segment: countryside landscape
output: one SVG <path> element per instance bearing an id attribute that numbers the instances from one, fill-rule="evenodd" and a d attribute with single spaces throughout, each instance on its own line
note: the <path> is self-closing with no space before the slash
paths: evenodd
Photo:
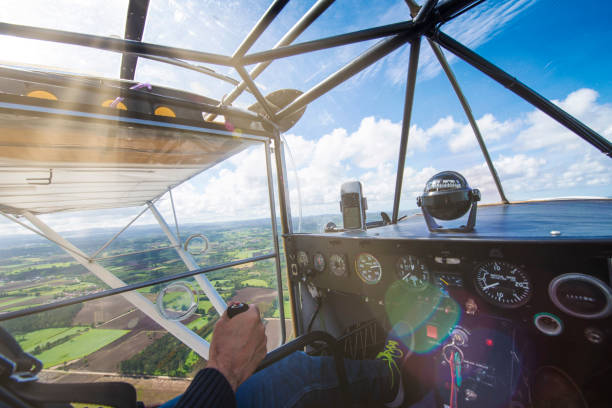
<path id="1" fill-rule="evenodd" d="M 5 321 L 0 324 L 14 336 L 23 348 L 43 362 L 42 380 L 54 382 L 126 381 L 135 385 L 140 399 L 149 404 L 160 403 L 182 392 L 193 375 L 206 365 L 205 361 L 119 295 L 99 299 Z M 3 238 L 0 250 L 0 314 L 102 291 L 108 287 L 54 243 L 32 234 Z M 117 240 L 98 255 L 98 262 L 129 285 L 186 271 L 185 266 L 158 226 L 133 226 L 121 234 Z M 265 321 L 269 351 L 280 344 L 280 320 L 274 259 L 269 259 L 208 273 L 207 277 L 226 301 L 235 300 L 257 304 Z M 192 234 L 202 234 L 209 240 L 209 250 L 195 257 L 200 267 L 209 266 L 273 252 L 273 241 L 269 219 L 239 222 L 180 226 L 183 241 Z M 210 341 L 218 314 L 193 279 L 183 280 L 197 296 L 197 310 L 182 322 L 200 336 Z M 94 254 L 116 231 L 98 229 L 69 234 L 67 238 L 87 254 Z M 138 289 L 142 294 L 154 302 L 165 284 Z M 180 309 L 183 300 L 179 293 L 171 293 L 164 297 L 164 304 Z M 291 319 L 288 292 L 284 281 L 285 318 Z M 291 335 L 291 322 L 287 320 L 287 335 Z"/>

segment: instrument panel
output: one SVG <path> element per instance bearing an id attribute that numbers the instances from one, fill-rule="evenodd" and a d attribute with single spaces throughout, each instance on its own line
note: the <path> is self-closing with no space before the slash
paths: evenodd
<path id="1" fill-rule="evenodd" d="M 423 232 L 415 223 L 423 220 L 371 229 L 361 233 L 291 234 L 285 236 L 289 262 L 296 273 L 290 278 L 293 289 L 302 295 L 295 308 L 304 321 L 296 330 L 303 332 L 316 304 L 323 304 L 324 326 L 313 326 L 320 329 L 333 328 L 331 334 L 340 338 L 373 320 L 385 333 L 398 323 L 410 328 L 410 345 L 415 371 L 425 375 L 424 384 L 434 384 L 442 401 L 449 401 L 449 358 L 459 353 L 465 393 L 461 398 L 466 407 L 494 406 L 496 401 L 513 401 L 509 406 L 527 406 L 530 394 L 538 384 L 532 381 L 543 367 L 554 367 L 568 376 L 585 392 L 603 388 L 609 377 L 612 354 L 612 241 L 608 233 L 587 236 L 568 233 L 570 225 L 582 225 L 574 220 L 554 220 L 554 227 L 563 225 L 563 235 L 546 235 L 556 229 L 537 223 L 510 223 L 505 212 L 523 210 L 528 207 L 503 207 L 504 214 L 497 222 L 486 224 L 473 234 Z M 304 251 L 310 259 L 308 266 L 299 269 L 295 261 L 298 251 Z M 315 254 L 324 261 L 325 268 L 312 269 Z M 369 332 L 360 333 L 350 345 L 360 344 Z M 373 346 L 363 343 L 364 354 Z M 534 205 L 528 209 L 546 210 Z M 489 234 L 486 226 L 495 225 Z M 599 394 L 586 397 L 596 400 Z"/>
<path id="2" fill-rule="evenodd" d="M 437 288 L 443 296 L 452 297 L 464 310 L 468 308 L 487 314 L 516 320 L 536 333 L 546 336 L 557 336 L 578 327 L 578 332 L 584 332 L 587 328 L 605 331 L 603 322 L 609 320 L 612 313 L 612 290 L 609 285 L 610 273 L 608 266 L 611 249 L 607 243 L 567 242 L 539 243 L 535 245 L 529 242 L 487 242 L 436 240 L 331 238 L 313 235 L 295 235 L 289 238 L 290 247 L 301 261 L 296 279 L 307 279 L 317 288 L 358 295 L 382 305 L 389 289 L 395 282 L 402 281 L 406 296 L 417 296 L 428 288 Z"/>

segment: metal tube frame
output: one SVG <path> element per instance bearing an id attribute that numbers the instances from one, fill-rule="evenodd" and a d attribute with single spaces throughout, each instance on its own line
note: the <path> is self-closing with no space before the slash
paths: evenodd
<path id="1" fill-rule="evenodd" d="M 311 24 L 335 1 L 333 0 L 318 0 L 302 17 L 275 45 L 273 49 L 278 48 L 291 43 Z M 223 99 L 222 104 L 230 104 L 246 89 L 247 84 L 243 81 L 228 94 Z M 269 66 L 272 61 L 267 61 L 256 65 L 249 73 L 250 77 L 254 80 Z M 217 114 L 211 113 L 206 116 L 205 120 L 210 121 L 214 120 Z"/>
<path id="2" fill-rule="evenodd" d="M 543 112 L 556 121 L 570 130 L 609 157 L 612 157 L 612 143 L 571 115 L 517 79 L 504 71 L 476 53 L 444 33 L 438 30 L 427 34 L 429 38 L 508 89 Z"/>
<path id="3" fill-rule="evenodd" d="M 103 256 L 104 257 L 91 258 L 91 260 L 99 261 L 111 259 L 114 259 L 126 256 L 141 254 L 155 252 L 168 249 L 172 249 L 176 248 L 176 246 L 170 245 L 169 246 L 153 248 L 152 249 L 137 251 L 123 253 L 115 255 Z"/>
<path id="4" fill-rule="evenodd" d="M 290 298 L 291 310 L 292 314 L 293 332 L 296 336 L 299 332 L 298 329 L 299 325 L 297 324 L 299 316 L 296 312 L 296 295 L 295 287 L 289 276 L 289 266 L 290 262 L 286 252 L 287 245 L 286 238 L 287 235 L 293 233 L 290 205 L 289 191 L 286 177 L 287 173 L 285 163 L 284 150 L 279 130 L 275 128 L 274 133 L 274 150 L 276 170 L 281 226 L 286 257 L 288 288 Z"/>
<path id="5" fill-rule="evenodd" d="M 19 25 L 0 22 L 0 33 L 7 35 L 11 35 L 25 38 L 64 43 L 68 44 L 124 53 L 124 52 L 135 53 L 172 58 L 177 58 L 217 65 L 230 66 L 234 66 L 231 57 L 218 54 L 202 52 L 174 47 L 117 38 L 85 34 L 53 29 L 48 29 L 37 27 Z"/>
<path id="6" fill-rule="evenodd" d="M 100 292 L 68 299 L 51 303 L 11 312 L 0 313 L 0 321 L 8 320 L 55 309 L 83 302 L 99 299 L 124 293 L 147 287 L 153 286 L 191 277 L 197 274 L 204 274 L 232 267 L 265 260 L 273 258 L 276 256 L 273 252 L 268 254 L 262 255 L 202 268 L 192 271 L 183 272 L 165 277 L 149 280 L 144 282 L 126 285 L 115 289 L 110 289 Z"/>
<path id="7" fill-rule="evenodd" d="M 304 107 L 330 90 L 334 88 L 390 53 L 403 45 L 417 36 L 418 32 L 414 30 L 403 33 L 382 41 L 375 45 L 346 65 L 301 95 L 278 112 L 273 119 L 280 120 L 288 116 Z"/>
<path id="8" fill-rule="evenodd" d="M 226 75 L 221 74 L 207 67 L 196 65 L 194 65 L 182 60 L 174 58 L 160 57 L 143 54 L 135 53 L 124 53 L 126 54 L 138 56 L 139 58 L 143 58 L 176 66 L 189 70 L 197 72 L 210 76 L 228 83 L 235 86 L 239 85 L 239 81 L 233 78 Z"/>
<path id="9" fill-rule="evenodd" d="M 281 330 L 281 340 L 280 344 L 284 344 L 286 341 L 286 329 L 284 307 L 284 298 L 282 276 L 282 271 L 280 259 L 280 250 L 278 232 L 278 228 L 276 220 L 275 197 L 272 171 L 270 142 L 266 140 L 264 147 L 265 151 L 266 169 L 268 186 L 269 200 L 271 219 L 271 224 L 273 235 L 273 242 L 275 255 L 275 264 L 278 292 L 278 302 Z"/>
<path id="10" fill-rule="evenodd" d="M 115 241 L 115 239 L 134 223 L 140 217 L 149 209 L 146 207 L 138 214 L 127 224 L 103 245 L 92 255 L 91 255 L 90 259 L 95 260 L 99 254 L 111 244 Z"/>
<path id="11" fill-rule="evenodd" d="M 421 40 L 420 37 L 412 41 L 410 51 L 410 55 L 407 78 L 404 108 L 401 133 L 400 147 L 396 177 L 396 181 L 392 219 L 393 224 L 397 223 L 399 214 L 399 209 L 405 163 L 411 120 L 412 109 L 414 100 L 414 94 L 417 74 Z"/>
<path id="12" fill-rule="evenodd" d="M 297 55 L 360 42 L 368 41 L 385 37 L 399 34 L 414 26 L 412 21 L 398 23 L 362 30 L 355 32 L 333 36 L 321 39 L 275 48 L 269 50 L 248 54 L 239 60 L 244 65 L 248 64 L 266 62 Z"/>
<path id="13" fill-rule="evenodd" d="M 232 56 L 232 59 L 241 58 L 250 48 L 261 35 L 269 25 L 282 10 L 285 7 L 289 0 L 275 0 L 264 13 L 244 39 Z"/>
<path id="14" fill-rule="evenodd" d="M 52 242 L 60 247 L 66 251 L 70 253 L 71 252 L 75 255 L 81 256 L 82 253 L 80 251 L 76 251 L 70 247 L 66 246 L 59 242 L 54 241 L 53 239 L 47 236 L 34 228 L 7 214 L 3 212 L 0 212 L 3 216 L 19 225 L 36 234 Z"/>
<path id="15" fill-rule="evenodd" d="M 509 202 L 504 192 L 502 185 L 495 167 L 491 159 L 483 137 L 481 133 L 478 125 L 474 117 L 470 106 L 447 60 L 439 46 L 430 39 L 428 38 L 428 42 L 432 50 L 436 56 L 451 84 L 460 102 L 472 128 L 492 177 L 494 181 L 502 202 L 508 204 Z"/>
<path id="16" fill-rule="evenodd" d="M 140 293 L 132 291 L 120 294 L 129 302 L 186 345 L 192 349 L 203 358 L 208 359 L 209 349 L 209 344 L 198 335 L 179 322 L 168 320 L 161 315 L 154 304 Z M 67 251 L 74 259 L 107 285 L 114 289 L 118 289 L 127 286 L 124 282 L 98 263 L 89 260 L 87 256 L 71 243 L 65 239 L 34 215 L 26 210 L 23 214 L 40 232 L 57 242 L 61 243 L 63 247 L 71 248 L 71 251 Z"/>
<path id="17" fill-rule="evenodd" d="M 265 111 L 267 115 L 267 120 L 273 117 L 275 113 L 273 112 L 271 107 L 267 100 L 264 96 L 260 91 L 246 70 L 241 66 L 236 65 L 235 68 L 243 80 L 247 85 L 247 87 L 250 91 L 255 97 Z"/>
<path id="18" fill-rule="evenodd" d="M 181 237 L 179 229 L 179 225 L 176 212 L 174 201 L 173 199 L 172 188 L 169 188 L 168 191 L 169 196 L 173 213 L 173 216 L 176 229 L 176 237 L 179 243 L 179 246 L 181 243 Z"/>
<path id="19" fill-rule="evenodd" d="M 177 253 L 189 271 L 199 270 L 199 266 L 191 254 L 183 249 L 178 238 L 173 233 L 161 214 L 157 209 L 153 203 L 149 202 L 147 205 L 170 242 L 174 246 Z M 222 315 L 227 308 L 227 304 L 205 275 L 194 275 L 194 278 L 217 312 Z"/>

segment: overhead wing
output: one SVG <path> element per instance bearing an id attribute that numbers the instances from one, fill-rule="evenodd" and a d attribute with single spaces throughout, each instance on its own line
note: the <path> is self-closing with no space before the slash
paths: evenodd
<path id="1" fill-rule="evenodd" d="M 202 126 L 189 126 L 173 123 L 168 118 L 158 121 L 135 118 L 109 110 L 109 115 L 54 109 L 42 106 L 13 104 L 0 101 L 0 210 L 15 214 L 27 211 L 37 214 L 70 211 L 138 206 L 155 199 L 177 185 L 246 148 L 257 140 L 258 136 L 238 135 L 202 121 Z"/>

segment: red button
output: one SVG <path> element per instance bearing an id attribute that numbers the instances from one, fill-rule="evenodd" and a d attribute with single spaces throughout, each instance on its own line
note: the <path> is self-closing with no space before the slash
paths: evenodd
<path id="1" fill-rule="evenodd" d="M 427 325 L 426 327 L 426 331 L 427 337 L 431 338 L 436 339 L 438 338 L 438 334 L 437 327 L 432 325 Z"/>
<path id="2" fill-rule="evenodd" d="M 485 346 L 492 347 L 493 345 L 494 344 L 492 339 L 486 339 L 485 344 L 487 345 Z"/>

